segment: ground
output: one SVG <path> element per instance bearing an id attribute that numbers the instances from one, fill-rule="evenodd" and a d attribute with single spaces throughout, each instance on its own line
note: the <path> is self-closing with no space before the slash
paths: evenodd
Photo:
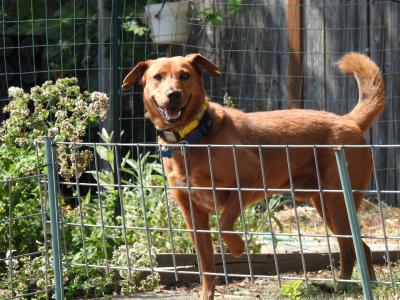
<path id="1" fill-rule="evenodd" d="M 370 245 L 373 250 L 385 250 L 381 212 L 384 216 L 386 235 L 391 238 L 387 241 L 389 250 L 400 250 L 399 235 L 400 225 L 399 221 L 400 209 L 382 205 L 382 213 L 380 207 L 372 202 L 365 200 L 362 205 L 359 215 L 360 224 L 365 241 Z M 216 299 L 239 299 L 243 300 L 254 299 L 291 299 L 284 296 L 285 293 L 295 281 L 282 282 L 284 287 L 280 288 L 276 280 L 258 279 L 252 282 L 248 279 L 239 281 L 235 281 L 226 285 L 222 283 L 216 289 Z M 307 288 L 303 282 L 296 292 L 300 298 L 291 298 L 295 299 L 363 299 L 362 285 L 350 284 L 335 294 L 332 283 L 311 283 Z M 140 293 L 127 297 L 117 297 L 112 299 L 175 299 L 182 300 L 198 298 L 199 287 L 198 283 L 178 286 L 170 286 L 160 285 L 153 293 Z M 300 222 L 301 232 L 325 234 L 323 223 L 314 208 L 309 206 L 300 206 L 297 212 Z M 293 209 L 287 208 L 276 213 L 278 218 L 284 226 L 283 232 L 297 233 L 296 222 Z M 375 299 L 398 299 L 393 291 L 400 292 L 400 287 L 396 286 L 394 291 L 391 284 L 379 284 L 373 285 L 373 292 Z M 303 243 L 305 252 L 326 252 L 326 238 L 305 237 Z M 287 239 L 283 239 L 278 242 L 278 253 L 293 252 L 293 246 L 298 244 L 298 237 L 294 236 Z M 390 282 L 390 274 L 388 264 L 375 266 L 378 281 Z M 332 278 L 332 272 L 328 269 L 307 273 L 310 278 Z M 391 262 L 393 280 L 398 281 L 400 277 L 400 265 L 396 262 Z M 260 252 L 271 253 L 270 244 L 261 242 Z M 302 273 L 286 273 L 282 276 L 295 277 L 301 277 Z M 336 247 L 335 239 L 331 238 L 332 252 Z M 359 278 L 357 270 L 352 278 Z"/>
<path id="2" fill-rule="evenodd" d="M 277 281 L 265 280 L 257 280 L 253 283 L 248 279 L 233 282 L 228 285 L 221 284 L 216 287 L 215 299 L 243 300 L 258 299 L 292 299 L 284 296 L 284 288 L 279 288 Z M 335 293 L 332 284 L 311 283 L 307 288 L 303 283 L 299 291 L 300 299 L 326 299 L 339 300 L 364 299 L 361 285 L 351 284 L 336 293 Z M 149 293 L 140 293 L 127 297 L 115 297 L 114 300 L 118 300 L 169 299 L 185 300 L 194 299 L 198 299 L 199 288 L 199 284 L 189 284 L 191 285 L 168 287 L 160 285 L 155 292 Z M 400 299 L 394 295 L 390 285 L 373 285 L 373 292 L 375 299 Z M 309 277 L 331 278 L 330 271 L 309 272 Z M 382 274 L 386 272 L 387 266 L 376 266 L 376 270 L 378 278 L 382 278 Z M 395 278 L 399 279 L 400 271 L 399 264 L 391 266 L 395 269 Z M 298 276 L 301 274 L 288 274 L 287 272 L 286 276 Z M 283 285 L 294 283 L 292 282 L 283 282 Z M 400 290 L 396 288 L 398 294 Z"/>

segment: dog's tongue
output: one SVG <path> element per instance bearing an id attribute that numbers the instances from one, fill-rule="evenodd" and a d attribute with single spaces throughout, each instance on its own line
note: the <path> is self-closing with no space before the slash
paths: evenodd
<path id="1" fill-rule="evenodd" d="M 164 110 L 165 114 L 167 120 L 174 120 L 180 117 L 181 113 L 181 111 L 179 109 L 177 110 L 166 109 Z"/>

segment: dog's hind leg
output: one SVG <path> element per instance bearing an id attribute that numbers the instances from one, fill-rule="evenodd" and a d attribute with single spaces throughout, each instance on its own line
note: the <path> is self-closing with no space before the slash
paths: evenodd
<path id="1" fill-rule="evenodd" d="M 323 200 L 325 211 L 325 216 L 328 228 L 336 235 L 347 235 L 350 237 L 337 237 L 340 251 L 340 270 L 339 277 L 342 279 L 350 279 L 352 274 L 356 258 L 351 232 L 346 209 L 344 200 L 342 194 L 332 193 L 323 193 Z M 371 251 L 368 245 L 364 241 L 363 244 L 364 250 L 371 280 L 375 280 L 375 275 L 372 263 Z M 322 207 L 319 195 L 312 198 L 312 202 L 322 219 L 323 217 Z M 357 209 L 359 208 L 362 198 L 362 194 L 354 194 L 354 199 Z"/>
<path id="2" fill-rule="evenodd" d="M 238 192 L 231 192 L 225 208 L 219 219 L 221 231 L 234 231 L 234 224 L 241 214 L 241 209 L 245 207 L 247 202 L 246 199 L 250 199 L 254 193 L 250 192 L 242 192 L 242 203 L 241 205 Z M 244 252 L 245 248 L 245 243 L 238 233 L 222 233 L 222 237 L 230 251 L 234 256 L 240 256 Z"/>
<path id="3" fill-rule="evenodd" d="M 186 225 L 190 236 L 199 258 L 199 267 L 202 273 L 215 273 L 215 266 L 213 249 L 211 235 L 209 232 L 197 232 L 197 230 L 210 230 L 209 219 L 209 214 L 198 209 L 193 202 L 191 209 L 190 206 L 187 194 L 179 190 L 173 190 L 174 197 L 179 204 L 183 213 Z M 200 300 L 210 300 L 214 298 L 214 292 L 217 279 L 216 275 L 210 275 L 202 274 L 202 285 L 200 295 Z M 193 219 L 195 223 L 193 227 Z"/>

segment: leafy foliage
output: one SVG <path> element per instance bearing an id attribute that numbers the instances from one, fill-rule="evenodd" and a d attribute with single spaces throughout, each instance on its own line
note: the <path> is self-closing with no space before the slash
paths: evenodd
<path id="1" fill-rule="evenodd" d="M 301 292 L 303 281 L 301 280 L 295 280 L 291 282 L 286 284 L 282 284 L 281 291 L 282 295 L 287 297 L 291 299 L 292 300 L 299 300 L 302 294 L 302 290 Z"/>
<path id="2" fill-rule="evenodd" d="M 122 34 L 124 43 L 118 45 L 124 59 L 130 64 L 133 50 L 137 59 L 145 58 L 146 46 L 141 43 L 132 43 L 148 32 L 146 27 L 140 25 L 135 16 L 137 11 L 141 11 L 149 0 L 123 1 L 104 1 L 103 7 L 104 17 L 99 19 L 99 8 L 97 0 L 78 1 L 74 0 L 62 0 L 58 1 L 38 0 L 32 1 L 20 0 L 18 1 L 3 1 L 0 10 L 0 18 L 3 22 L 3 35 L 8 36 L 18 36 L 20 39 L 34 37 L 34 51 L 41 53 L 36 59 L 36 75 L 41 79 L 56 79 L 60 77 L 73 76 L 78 77 L 81 85 L 91 90 L 99 89 L 98 76 L 102 70 L 99 65 L 99 53 L 98 48 L 101 34 L 104 39 L 104 60 L 109 57 L 112 46 L 108 20 L 113 21 L 111 15 L 113 3 L 123 8 L 124 14 L 122 21 L 124 30 Z"/>
<path id="3" fill-rule="evenodd" d="M 200 16 L 204 17 L 206 22 L 212 24 L 210 25 L 216 26 L 220 25 L 223 21 L 225 17 L 233 15 L 239 12 L 241 7 L 242 1 L 243 0 L 228 0 L 227 6 L 226 13 L 223 12 L 214 8 L 215 7 L 210 7 L 206 8 L 199 12 Z"/>
<path id="4" fill-rule="evenodd" d="M 115 156 L 115 149 L 112 145 L 104 146 L 99 145 L 95 147 L 98 155 L 107 165 L 100 171 L 88 171 L 99 184 L 103 187 L 100 196 L 106 203 L 111 202 L 115 205 L 114 209 L 108 209 L 115 212 L 117 205 L 123 207 L 123 211 L 120 216 L 115 216 L 114 224 L 131 228 L 136 227 L 147 228 L 185 228 L 185 224 L 181 213 L 176 203 L 171 198 L 168 193 L 164 188 L 164 179 L 162 169 L 157 156 L 148 152 L 145 155 L 139 154 L 137 159 L 132 158 L 133 155 L 128 151 L 121 161 L 119 168 L 121 185 L 121 192 L 119 192 L 118 182 L 115 182 L 115 172 L 114 168 Z M 164 231 L 157 232 L 157 238 L 150 241 L 158 252 L 172 252 L 171 235 Z M 147 241 L 147 232 L 139 230 L 127 230 L 127 239 L 131 243 Z M 186 238 L 175 238 L 174 251 L 187 252 L 191 252 L 193 247 L 190 241 Z M 112 140 L 112 134 L 110 135 L 103 129 L 100 135 L 101 139 L 106 143 Z"/>
<path id="5" fill-rule="evenodd" d="M 210 8 L 206 8 L 201 11 L 200 14 L 201 16 L 205 18 L 206 22 L 208 22 L 212 24 L 213 26 L 217 26 L 221 24 L 224 18 L 224 14 L 223 13 L 219 11 L 215 11 L 211 6 Z"/>
<path id="6" fill-rule="evenodd" d="M 45 211 L 45 194 L 40 183 L 41 178 L 38 174 L 45 174 L 44 150 L 42 146 L 35 143 L 42 140 L 47 136 L 56 141 L 80 142 L 84 138 L 89 122 L 95 123 L 105 118 L 108 110 L 108 99 L 106 95 L 98 92 L 81 92 L 75 78 L 64 78 L 55 82 L 47 81 L 41 86 L 33 87 L 29 94 L 19 88 L 13 87 L 9 88 L 10 103 L 3 109 L 10 117 L 1 124 L 0 131 L 0 221 L 0 257 L 10 257 L 22 255 L 28 253 L 35 253 L 44 242 L 43 219 Z M 81 150 L 74 147 L 65 145 L 58 148 L 58 160 L 61 175 L 68 179 L 76 175 L 80 176 L 89 164 L 92 153 L 87 149 Z M 0 282 L 2 286 L 10 278 L 5 270 L 11 266 L 0 263 Z M 36 259 L 29 261 L 24 257 L 20 259 L 20 267 L 23 273 L 26 264 L 37 263 Z M 26 284 L 30 289 L 29 281 L 20 279 Z M 76 162 L 78 173 L 74 172 Z M 31 276 L 36 273 L 28 272 Z"/>
<path id="7" fill-rule="evenodd" d="M 151 31 L 150 30 L 149 28 L 145 26 L 141 26 L 136 20 L 132 19 L 123 23 L 123 29 L 128 32 L 133 32 L 135 35 L 142 36 L 147 32 Z"/>

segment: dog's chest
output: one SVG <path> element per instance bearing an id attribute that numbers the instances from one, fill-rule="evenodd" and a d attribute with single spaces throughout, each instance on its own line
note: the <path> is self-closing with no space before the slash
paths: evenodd
<path id="1" fill-rule="evenodd" d="M 168 176 L 169 184 L 178 188 L 182 193 L 184 198 L 188 201 L 192 201 L 197 207 L 210 213 L 215 213 L 216 207 L 218 210 L 224 208 L 226 201 L 229 192 L 220 189 L 216 190 L 215 187 L 220 188 L 226 186 L 232 186 L 231 182 L 225 182 L 226 178 L 229 178 L 223 170 L 215 168 L 211 176 L 209 162 L 207 155 L 201 151 L 197 151 L 191 150 L 190 155 L 187 156 L 187 161 L 186 165 L 183 155 L 180 153 L 174 153 L 174 157 L 171 159 L 164 159 L 164 163 Z"/>
<path id="2" fill-rule="evenodd" d="M 187 180 L 186 173 L 184 168 L 180 168 L 179 165 L 174 165 L 174 167 L 167 168 L 168 173 L 168 181 L 170 186 L 177 187 L 177 190 L 181 191 L 182 196 L 185 197 L 185 201 L 192 201 L 199 209 L 207 211 L 209 213 L 215 213 L 215 207 L 220 208 L 221 202 L 217 200 L 222 197 L 221 192 L 212 189 L 212 185 L 211 181 L 206 179 L 202 176 L 193 171 L 189 173 L 189 180 Z"/>
<path id="3" fill-rule="evenodd" d="M 176 173 L 172 173 L 169 179 L 170 184 L 178 188 L 184 194 L 188 201 L 192 201 L 197 207 L 210 213 L 215 213 L 215 210 L 218 205 L 217 192 L 212 190 L 211 183 L 208 184 L 204 182 L 204 180 L 199 181 L 192 177 L 187 181 L 185 176 L 180 176 Z"/>

